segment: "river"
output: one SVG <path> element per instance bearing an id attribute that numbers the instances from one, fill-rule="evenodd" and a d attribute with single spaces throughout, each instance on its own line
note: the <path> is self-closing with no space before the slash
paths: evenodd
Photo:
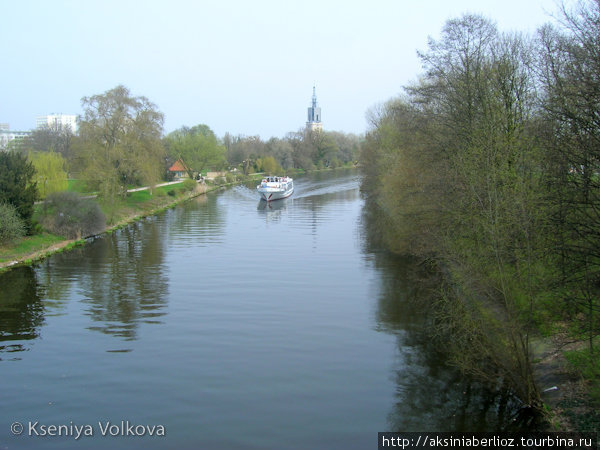
<path id="1" fill-rule="evenodd" d="M 377 449 L 377 431 L 468 431 L 496 429 L 503 412 L 496 399 L 443 364 L 438 350 L 430 347 L 423 329 L 428 322 L 418 303 L 419 283 L 413 263 L 370 246 L 358 171 L 319 172 L 296 178 L 294 196 L 268 205 L 259 201 L 252 185 L 238 186 L 201 196 L 65 253 L 57 254 L 39 263 L 0 274 L 0 449 L 162 449 Z M 23 425 L 23 431 L 12 430 L 15 421 Z"/>

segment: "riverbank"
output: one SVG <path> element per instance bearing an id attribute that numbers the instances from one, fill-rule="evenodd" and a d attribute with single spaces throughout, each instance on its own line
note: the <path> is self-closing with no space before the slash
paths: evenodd
<path id="1" fill-rule="evenodd" d="M 139 191 L 133 194 L 135 197 L 129 202 L 121 206 L 114 214 L 113 223 L 108 224 L 100 234 L 112 232 L 129 224 L 171 208 L 182 202 L 237 182 L 226 184 L 197 184 L 192 191 L 177 190 L 177 185 L 169 185 L 169 193 L 165 192 L 160 195 L 152 195 L 146 191 Z M 45 232 L 41 234 L 26 237 L 13 246 L 6 246 L 0 247 L 0 272 L 24 265 L 29 265 L 36 261 L 41 260 L 56 253 L 66 251 L 85 244 L 87 237 L 80 239 L 66 239 L 62 237 Z"/>
<path id="2" fill-rule="evenodd" d="M 565 357 L 565 353 L 570 351 L 579 350 L 587 344 L 580 342 L 574 342 L 565 335 L 558 334 L 550 338 L 539 338 L 533 345 L 533 349 L 536 356 L 533 366 L 537 385 L 541 391 L 541 398 L 545 405 L 546 419 L 549 431 L 596 432 L 600 429 L 600 413 L 597 402 L 597 395 L 598 386 L 590 380 L 586 380 Z"/>
<path id="3" fill-rule="evenodd" d="M 212 180 L 207 183 L 198 183 L 192 192 L 182 191 L 183 181 L 179 184 L 165 183 L 155 190 L 155 195 L 150 194 L 148 187 L 129 190 L 133 200 L 118 209 L 113 215 L 113 223 L 107 225 L 105 229 L 99 234 L 108 233 L 149 216 L 171 208 L 182 202 L 218 189 L 242 183 L 246 181 L 261 180 L 263 173 L 255 173 L 227 182 L 224 178 L 222 184 Z M 75 240 L 69 239 L 45 232 L 41 234 L 26 237 L 14 246 L 0 246 L 0 272 L 23 265 L 28 265 L 52 255 L 85 244 L 86 238 Z M 290 171 L 291 176 L 306 173 L 303 169 Z M 318 171 L 349 169 L 343 166 L 335 169 L 324 168 Z"/>

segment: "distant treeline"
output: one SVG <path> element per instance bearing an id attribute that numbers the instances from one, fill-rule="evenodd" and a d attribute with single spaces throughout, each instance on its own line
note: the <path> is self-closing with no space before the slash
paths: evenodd
<path id="1" fill-rule="evenodd" d="M 511 389 L 531 410 L 541 411 L 540 391 L 533 374 L 532 338 L 560 337 L 562 343 L 581 344 L 566 356 L 589 382 L 597 396 L 600 373 L 597 336 L 600 332 L 600 17 L 600 0 L 587 0 L 572 10 L 563 7 L 557 24 L 545 25 L 533 37 L 499 32 L 492 21 L 477 15 L 466 15 L 446 22 L 439 40 L 430 39 L 427 50 L 419 53 L 424 69 L 417 82 L 405 88 L 405 94 L 370 112 L 371 127 L 359 157 L 364 174 L 362 189 L 369 201 L 378 205 L 390 226 L 381 238 L 393 252 L 414 255 L 435 266 L 444 281 L 433 294 L 435 327 L 431 334 L 439 338 L 452 362 L 467 372 Z"/>
<path id="2" fill-rule="evenodd" d="M 257 136 L 233 136 L 228 133 L 222 139 L 226 152 L 228 164 L 234 167 L 242 166 L 247 171 L 268 171 L 275 172 L 289 169 L 298 168 L 307 170 L 339 167 L 356 161 L 363 138 L 358 135 L 331 131 L 316 131 L 300 130 L 296 132 L 290 132 L 283 138 L 271 138 L 264 142 Z M 276 164 L 275 168 L 262 166 L 268 161 Z"/>

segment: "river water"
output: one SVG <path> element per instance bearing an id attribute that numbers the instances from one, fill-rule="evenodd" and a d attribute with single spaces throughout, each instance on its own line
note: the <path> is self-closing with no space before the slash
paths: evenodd
<path id="1" fill-rule="evenodd" d="M 413 431 L 494 430 L 502 413 L 496 399 L 445 366 L 422 332 L 428 321 L 418 304 L 419 286 L 413 262 L 388 255 L 369 243 L 369 223 L 359 191 L 360 175 L 352 170 L 310 174 L 296 178 L 293 197 L 267 205 L 258 201 L 253 185 L 238 186 L 200 197 L 70 251 L 50 257 L 32 267 L 19 268 L 0 275 L 0 449 L 159 449 L 377 449 L 377 431 Z M 14 421 L 25 427 L 19 436 L 10 431 Z M 78 428 L 87 434 L 76 438 Z"/>

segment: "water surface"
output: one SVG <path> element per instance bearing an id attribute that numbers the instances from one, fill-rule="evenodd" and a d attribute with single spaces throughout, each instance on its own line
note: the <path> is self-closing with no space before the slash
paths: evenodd
<path id="1" fill-rule="evenodd" d="M 368 245 L 363 201 L 359 193 L 360 178 L 356 171 L 335 171 L 298 177 L 293 197 L 270 204 L 260 203 L 252 185 L 236 187 L 202 196 L 67 253 L 55 255 L 30 268 L 18 268 L 0 276 L 0 449 L 101 449 L 205 448 L 210 449 L 376 449 L 378 431 L 457 430 L 494 429 L 497 413 L 494 400 L 444 366 L 422 333 L 426 322 L 418 307 L 419 285 L 412 262 L 390 256 Z M 165 427 L 165 437 L 103 437 L 98 424 L 106 422 Z M 95 436 L 27 436 L 29 421 L 45 425 L 91 425 Z M 22 436 L 11 435 L 10 425 L 17 420 L 26 426 Z"/>

